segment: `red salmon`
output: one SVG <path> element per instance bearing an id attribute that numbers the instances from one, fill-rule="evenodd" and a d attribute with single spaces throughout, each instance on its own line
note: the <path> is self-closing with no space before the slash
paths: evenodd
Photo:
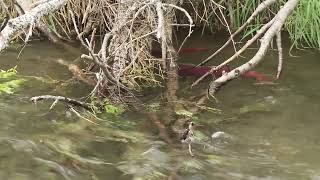
<path id="1" fill-rule="evenodd" d="M 187 64 L 180 64 L 178 74 L 181 76 L 189 76 L 200 77 L 204 75 L 211 70 L 211 67 L 205 66 L 195 67 L 195 65 Z M 259 73 L 255 71 L 249 71 L 245 73 L 240 77 L 249 78 L 254 78 L 258 81 L 272 81 L 272 79 L 261 73 Z M 215 77 L 213 78 L 218 78 L 222 76 L 222 72 L 229 72 L 232 70 L 228 65 L 224 65 L 219 69 L 213 72 L 212 75 Z"/>

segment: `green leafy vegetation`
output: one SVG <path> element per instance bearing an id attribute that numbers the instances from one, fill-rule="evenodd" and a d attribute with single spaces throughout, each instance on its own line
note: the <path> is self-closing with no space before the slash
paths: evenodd
<path id="1" fill-rule="evenodd" d="M 0 70 L 0 78 L 3 79 L 11 78 L 15 76 L 16 76 L 17 73 L 16 68 L 17 67 L 13 68 L 12 68 L 6 71 L 2 70 Z"/>
<path id="2" fill-rule="evenodd" d="M 6 71 L 2 70 L 0 72 L 0 94 L 13 94 L 25 81 L 25 80 L 16 76 L 17 73 L 16 68 L 13 68 Z"/>
<path id="3" fill-rule="evenodd" d="M 288 32 L 293 44 L 298 47 L 305 47 L 320 48 L 320 10 L 320 0 L 301 0 L 298 6 L 293 13 L 287 20 L 285 24 L 284 30 Z M 231 22 L 230 22 L 235 28 L 239 27 L 247 20 L 254 10 L 263 0 L 248 0 L 244 1 L 240 0 L 235 0 L 231 5 L 231 7 L 225 15 L 230 18 Z M 252 36 L 262 25 L 270 20 L 278 10 L 286 1 L 281 0 L 267 11 L 262 12 L 257 16 L 255 21 L 251 25 L 247 27 L 245 32 L 242 36 L 242 39 Z M 225 6 L 224 2 L 220 2 Z"/>
<path id="4" fill-rule="evenodd" d="M 320 10 L 319 12 L 320 6 L 320 1 L 318 0 L 301 0 L 297 8 L 289 18 L 286 22 L 286 29 L 289 33 L 294 45 L 299 46 L 306 47 L 320 48 Z"/>
<path id="5" fill-rule="evenodd" d="M 116 106 L 112 104 L 106 99 L 104 102 L 104 106 L 105 112 L 113 115 L 118 115 L 122 114 L 125 110 L 124 107 L 120 106 Z"/>

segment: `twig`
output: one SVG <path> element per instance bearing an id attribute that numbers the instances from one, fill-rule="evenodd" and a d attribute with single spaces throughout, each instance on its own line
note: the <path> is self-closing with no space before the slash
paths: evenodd
<path id="1" fill-rule="evenodd" d="M 166 38 L 167 40 L 165 29 L 165 20 L 162 7 L 162 2 L 159 0 L 156 3 L 156 8 L 158 19 L 157 36 L 158 39 L 161 40 L 161 50 L 162 54 L 163 68 L 166 69 L 167 65 L 166 59 L 167 59 L 166 55 L 167 51 L 167 43 Z"/>
<path id="2" fill-rule="evenodd" d="M 98 66 L 99 66 L 107 78 L 118 86 L 125 90 L 129 91 L 128 88 L 115 79 L 114 78 L 108 69 L 107 64 L 103 62 L 99 56 L 96 56 L 94 52 L 89 46 L 89 44 L 85 44 L 87 43 L 83 40 L 78 28 L 77 27 L 76 21 L 74 15 L 72 11 L 70 10 L 69 12 L 71 15 L 75 30 L 82 45 L 82 46 L 86 48 L 92 58 L 93 62 Z"/>
<path id="3" fill-rule="evenodd" d="M 277 72 L 276 79 L 277 81 L 280 77 L 282 71 L 283 65 L 283 52 L 281 38 L 281 31 L 279 31 L 276 35 L 276 40 L 278 52 L 278 63 Z"/>
<path id="4" fill-rule="evenodd" d="M 37 103 L 38 101 L 45 100 L 52 100 L 64 102 L 70 104 L 77 106 L 82 107 L 87 110 L 92 111 L 92 107 L 91 109 L 90 104 L 76 100 L 74 99 L 61 96 L 45 95 L 40 95 L 42 96 L 37 96 L 30 98 L 30 101 L 34 102 L 32 103 Z"/>
<path id="5" fill-rule="evenodd" d="M 246 44 L 238 51 L 232 56 L 228 59 L 219 65 L 215 67 L 211 68 L 211 70 L 209 71 L 201 77 L 199 78 L 191 85 L 192 87 L 196 85 L 202 80 L 215 71 L 219 69 L 223 66 L 229 63 L 235 59 L 242 53 L 251 45 L 262 35 L 266 32 L 268 28 L 272 25 L 275 20 L 275 18 L 274 18 L 262 27 L 256 34 L 256 35 L 246 42 Z"/>
<path id="6" fill-rule="evenodd" d="M 280 9 L 275 18 L 275 21 L 265 34 L 261 40 L 261 44 L 259 49 L 258 51 L 251 60 L 237 68 L 236 68 L 230 72 L 223 75 L 219 78 L 214 81 L 210 84 L 209 93 L 211 95 L 213 95 L 220 86 L 230 80 L 235 78 L 244 73 L 255 67 L 258 63 L 260 63 L 267 52 L 268 49 L 273 38 L 279 31 L 282 27 L 284 23 L 287 18 L 292 12 L 299 2 L 299 0 L 290 0 Z"/>
<path id="7" fill-rule="evenodd" d="M 93 124 L 98 125 L 99 125 L 99 124 L 85 117 L 84 117 L 71 106 L 69 106 L 69 109 L 74 113 L 80 118 L 85 120 Z"/>
<path id="8" fill-rule="evenodd" d="M 224 22 L 226 25 L 228 32 L 230 35 L 230 39 L 231 41 L 235 52 L 237 52 L 237 51 L 234 40 L 232 34 L 230 27 L 228 24 L 228 23 L 220 7 L 218 6 L 219 11 L 224 21 Z"/>
<path id="9" fill-rule="evenodd" d="M 236 32 L 235 32 L 231 35 L 226 43 L 211 55 L 204 60 L 199 64 L 196 67 L 202 66 L 208 62 L 220 52 L 232 42 L 233 38 L 243 30 L 247 25 L 251 23 L 256 16 L 265 9 L 276 2 L 278 1 L 276 0 L 266 0 L 260 4 L 255 10 L 252 14 L 243 25 L 239 28 L 238 28 Z"/>
<path id="10" fill-rule="evenodd" d="M 106 63 L 107 59 L 107 48 L 109 40 L 111 36 L 111 33 L 106 33 L 104 37 L 101 49 L 102 60 Z"/>
<path id="11" fill-rule="evenodd" d="M 184 9 L 175 5 L 171 4 L 163 4 L 164 6 L 168 6 L 172 7 L 181 11 L 185 14 L 188 19 L 189 23 L 189 31 L 188 36 L 189 38 L 192 32 L 193 22 L 193 21 L 189 13 Z"/>
<path id="12" fill-rule="evenodd" d="M 189 153 L 193 158 L 194 156 L 194 155 L 192 151 L 192 147 L 190 142 L 188 145 L 188 149 Z"/>
<path id="13" fill-rule="evenodd" d="M 8 7 L 4 2 L 3 0 L 0 0 L 0 4 L 4 9 L 7 15 L 11 15 L 10 14 Z"/>

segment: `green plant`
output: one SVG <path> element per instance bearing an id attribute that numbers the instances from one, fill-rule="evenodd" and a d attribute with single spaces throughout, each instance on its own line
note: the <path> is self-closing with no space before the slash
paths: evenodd
<path id="1" fill-rule="evenodd" d="M 0 94 L 4 93 L 7 94 L 13 94 L 25 81 L 24 79 L 15 77 L 17 72 L 15 67 L 6 71 L 2 70 L 0 70 Z M 5 82 L 2 82 L 3 81 Z"/>
<path id="2" fill-rule="evenodd" d="M 286 23 L 285 26 L 290 35 L 290 37 L 293 43 L 293 45 L 303 47 L 307 46 L 308 47 L 319 48 L 320 46 L 320 10 L 319 12 L 320 6 L 320 1 L 318 0 L 301 0 L 297 8 L 289 18 Z"/>
<path id="3" fill-rule="evenodd" d="M 108 100 L 105 100 L 104 105 L 105 112 L 110 114 L 117 115 L 122 114 L 125 110 L 123 107 L 119 106 L 112 105 Z"/>

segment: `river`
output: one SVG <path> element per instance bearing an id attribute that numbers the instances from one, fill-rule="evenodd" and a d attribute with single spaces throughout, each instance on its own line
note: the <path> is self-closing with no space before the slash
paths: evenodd
<path id="1" fill-rule="evenodd" d="M 320 78 L 319 50 L 292 50 L 293 57 L 288 54 L 290 47 L 289 43 L 284 43 L 284 69 L 281 79 L 275 84 L 261 84 L 252 79 L 239 78 L 225 85 L 217 95 L 218 102 L 212 100 L 206 105 L 222 110 L 217 112 L 203 111 L 194 118 L 194 122 L 199 126 L 198 130 L 207 145 L 193 145 L 195 157 L 189 156 L 187 147 L 172 148 L 162 141 L 154 131 L 151 122 L 144 114 L 130 111 L 118 116 L 106 114 L 101 115 L 97 126 L 78 117 L 66 109 L 65 105 L 59 104 L 50 111 L 51 102 L 32 104 L 28 99 L 33 96 L 47 94 L 60 95 L 77 98 L 87 97 L 91 88 L 77 81 L 68 81 L 73 75 L 64 67 L 52 59 L 62 58 L 67 61 L 71 61 L 78 57 L 46 42 L 34 42 L 27 45 L 17 61 L 18 51 L 15 46 L 0 54 L 0 67 L 5 70 L 17 66 L 18 78 L 24 78 L 24 83 L 12 94 L 1 93 L 0 101 L 0 179 L 17 180 L 46 179 L 50 180 L 61 179 L 136 179 L 214 179 L 250 179 L 254 180 L 277 179 L 320 179 L 320 120 L 320 86 L 317 82 Z M 217 48 L 225 37 L 197 33 L 184 46 L 189 47 L 198 47 Z M 277 54 L 276 50 L 270 50 L 261 65 L 254 70 L 270 75 L 276 74 Z M 193 89 L 186 88 L 196 79 L 183 77 L 180 82 L 182 91 L 178 94 L 182 99 L 207 88 L 208 80 Z M 164 114 L 160 96 L 164 89 L 150 91 L 147 98 L 152 110 Z M 180 61 L 197 64 L 210 53 L 208 52 L 181 55 Z M 211 134 L 218 131 L 226 132 L 233 138 L 216 144 L 210 140 Z M 232 54 L 232 46 L 214 60 L 218 62 Z M 243 62 L 252 56 L 257 49 L 251 48 L 238 63 Z"/>

